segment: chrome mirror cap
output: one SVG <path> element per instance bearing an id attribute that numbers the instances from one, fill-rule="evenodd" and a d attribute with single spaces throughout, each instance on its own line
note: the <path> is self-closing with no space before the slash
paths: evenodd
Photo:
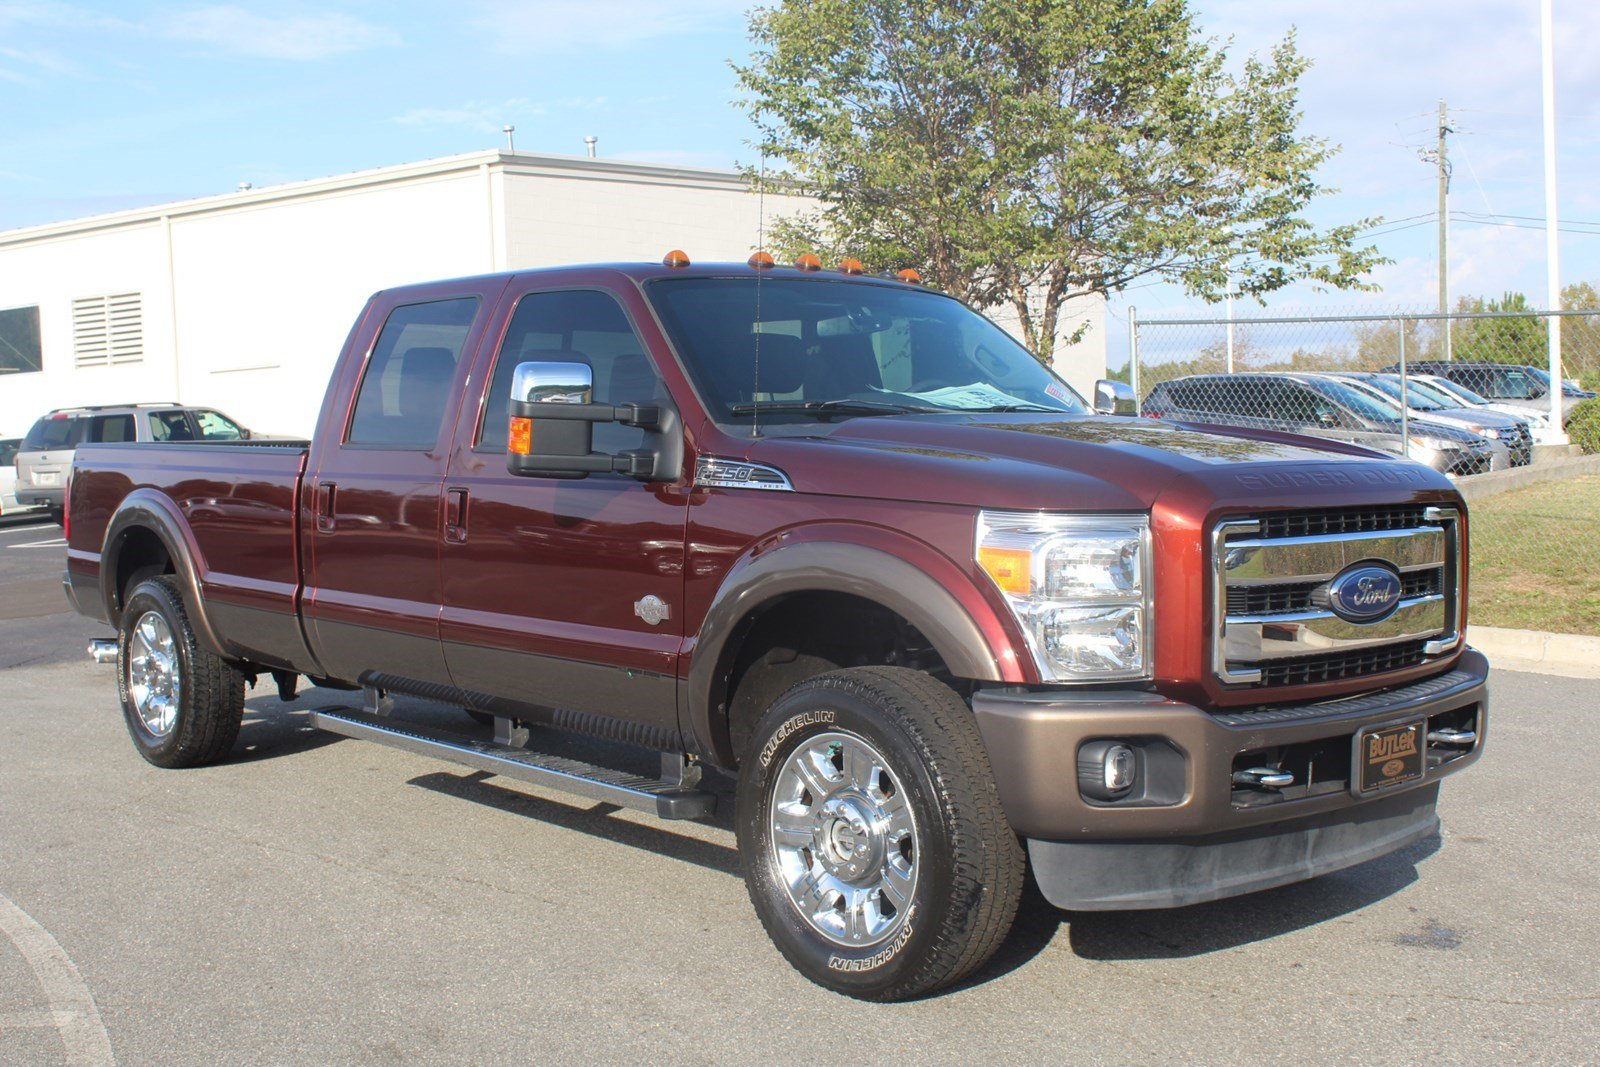
<path id="1" fill-rule="evenodd" d="M 593 371 L 589 365 L 575 362 L 523 362 L 516 367 L 512 378 L 511 399 L 517 403 L 590 404 L 593 396 Z"/>
<path id="2" fill-rule="evenodd" d="M 1094 410 L 1099 415 L 1138 416 L 1138 401 L 1133 389 L 1126 383 L 1109 379 L 1100 379 L 1096 384 L 1094 395 Z"/>

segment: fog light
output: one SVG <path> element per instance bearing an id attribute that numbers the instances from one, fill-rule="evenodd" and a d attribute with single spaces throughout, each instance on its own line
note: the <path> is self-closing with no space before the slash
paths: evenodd
<path id="1" fill-rule="evenodd" d="M 1088 798 L 1104 801 L 1114 800 L 1129 794 L 1137 783 L 1138 759 L 1133 748 L 1124 743 L 1112 741 L 1095 741 L 1080 747 L 1077 761 L 1080 790 Z"/>

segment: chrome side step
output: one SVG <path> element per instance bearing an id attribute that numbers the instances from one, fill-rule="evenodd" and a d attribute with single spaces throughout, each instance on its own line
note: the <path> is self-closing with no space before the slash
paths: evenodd
<path id="1" fill-rule="evenodd" d="M 115 663 L 117 658 L 118 642 L 116 638 L 99 638 L 90 640 L 87 647 L 87 653 L 94 663 L 101 664 Z"/>
<path id="2" fill-rule="evenodd" d="M 353 709 L 338 708 L 313 711 L 310 718 L 315 728 L 357 739 L 371 741 L 626 808 L 651 812 L 664 819 L 694 819 L 713 814 L 716 795 L 698 789 L 699 766 L 689 765 L 678 780 L 649 778 L 507 744 L 474 739 Z M 682 765 L 682 756 L 668 753 L 662 763 Z"/>

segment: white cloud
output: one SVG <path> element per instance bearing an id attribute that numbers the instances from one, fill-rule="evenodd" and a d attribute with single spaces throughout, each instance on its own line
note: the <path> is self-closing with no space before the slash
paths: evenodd
<path id="1" fill-rule="evenodd" d="M 481 133 L 499 133 L 507 122 L 519 117 L 544 114 L 545 109 L 524 98 L 516 98 L 499 102 L 483 101 L 469 101 L 456 107 L 433 107 L 413 108 L 391 119 L 397 124 L 424 129 L 438 129 L 459 128 Z"/>
<path id="2" fill-rule="evenodd" d="M 677 0 L 669 3 L 658 0 L 475 0 L 474 27 L 490 35 L 496 50 L 512 52 L 550 52 L 582 48 L 605 49 L 625 48 L 662 37 L 720 29 L 744 30 L 746 12 L 757 0 Z"/>
<path id="3" fill-rule="evenodd" d="M 293 15 L 263 15 L 232 5 L 215 5 L 175 12 L 164 19 L 159 27 L 163 36 L 210 45 L 230 53 L 268 58 L 307 61 L 362 50 L 399 44 L 400 38 L 394 30 L 341 13 Z"/>

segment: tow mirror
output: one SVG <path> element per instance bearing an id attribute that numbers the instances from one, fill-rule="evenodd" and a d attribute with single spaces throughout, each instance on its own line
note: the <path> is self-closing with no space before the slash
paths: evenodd
<path id="1" fill-rule="evenodd" d="M 1096 384 L 1095 390 L 1094 409 L 1097 414 L 1121 416 L 1138 416 L 1138 403 L 1136 395 L 1130 385 L 1119 381 L 1108 379 L 1101 379 Z"/>
<path id="2" fill-rule="evenodd" d="M 593 371 L 589 365 L 575 362 L 527 362 L 519 364 L 513 374 L 509 411 L 507 470 L 516 475 L 581 479 L 592 473 L 620 472 L 645 481 L 673 481 L 679 473 L 672 460 L 682 447 L 636 449 L 614 454 L 593 451 L 594 424 L 615 422 L 659 433 L 669 441 L 676 442 L 677 415 L 670 406 L 632 403 L 616 405 L 593 403 Z"/>

